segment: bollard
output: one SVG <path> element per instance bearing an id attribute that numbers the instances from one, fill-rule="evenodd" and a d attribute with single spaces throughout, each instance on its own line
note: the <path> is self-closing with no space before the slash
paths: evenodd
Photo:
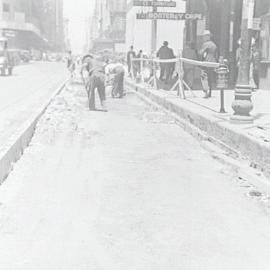
<path id="1" fill-rule="evenodd" d="M 140 78 L 141 82 L 144 82 L 143 71 L 143 61 L 141 58 L 139 65 L 140 63 Z"/>
<path id="2" fill-rule="evenodd" d="M 220 113 L 226 113 L 224 103 L 224 89 L 220 89 Z"/>
<path id="3" fill-rule="evenodd" d="M 218 77 L 217 80 L 217 88 L 220 89 L 220 113 L 225 113 L 224 98 L 224 90 L 228 88 L 228 75 L 229 71 L 228 67 L 225 63 L 224 58 L 221 56 L 219 60 L 219 64 L 220 64 L 218 68 L 216 68 L 215 72 L 216 72 Z"/>

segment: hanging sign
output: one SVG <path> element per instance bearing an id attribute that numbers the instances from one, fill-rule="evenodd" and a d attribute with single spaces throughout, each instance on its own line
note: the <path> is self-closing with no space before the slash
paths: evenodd
<path id="1" fill-rule="evenodd" d="M 165 12 L 149 12 L 147 13 L 138 13 L 136 14 L 136 18 L 142 20 L 159 20 L 157 19 L 166 20 L 201 20 L 203 19 L 203 15 L 199 13 L 195 13 L 191 14 L 187 13 L 183 13 Z"/>
<path id="2" fill-rule="evenodd" d="M 253 18 L 253 24 L 252 29 L 258 31 L 262 30 L 261 29 L 261 18 Z"/>
<path id="3" fill-rule="evenodd" d="M 248 29 L 252 29 L 253 27 L 253 21 L 254 7 L 255 5 L 254 0 L 253 1 L 249 1 L 248 4 L 248 12 L 247 10 L 248 14 Z"/>
<path id="4" fill-rule="evenodd" d="M 154 7 L 176 7 L 176 2 L 174 1 L 147 1 L 133 0 L 133 6 L 137 6 Z"/>

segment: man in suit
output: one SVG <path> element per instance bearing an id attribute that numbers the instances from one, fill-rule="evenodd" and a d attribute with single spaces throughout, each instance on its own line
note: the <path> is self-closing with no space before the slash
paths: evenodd
<path id="1" fill-rule="evenodd" d="M 176 58 L 172 49 L 167 46 L 169 45 L 168 41 L 164 41 L 163 44 L 157 53 L 157 57 L 162 60 L 171 59 Z M 161 67 L 160 74 L 160 80 L 164 80 L 164 74 L 165 76 L 165 81 L 168 82 L 169 78 L 170 80 L 173 73 L 175 65 L 175 63 L 160 63 L 160 69 Z"/>

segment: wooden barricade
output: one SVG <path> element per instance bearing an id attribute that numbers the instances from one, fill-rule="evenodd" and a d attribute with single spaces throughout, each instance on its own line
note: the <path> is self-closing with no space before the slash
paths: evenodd
<path id="1" fill-rule="evenodd" d="M 193 97 L 195 95 L 193 91 L 189 85 L 184 81 L 184 70 L 183 65 L 184 63 L 189 64 L 200 67 L 214 68 L 218 68 L 219 67 L 219 63 L 213 62 L 204 62 L 196 60 L 189 59 L 181 57 L 176 57 L 178 58 L 170 59 L 162 59 L 154 58 L 150 59 L 142 58 L 132 58 L 131 61 L 132 77 L 135 81 L 136 79 L 134 75 L 134 63 L 138 61 L 139 61 L 140 69 L 140 73 L 139 75 L 143 83 L 145 79 L 143 75 L 143 61 L 147 61 L 152 63 L 152 76 L 148 82 L 151 85 L 157 90 L 156 65 L 162 63 L 176 63 L 176 70 L 178 74 L 178 78 L 177 80 L 171 88 L 170 91 L 174 91 L 177 90 L 177 95 L 182 98 L 185 99 L 185 91 L 184 87 L 186 87 Z"/>

